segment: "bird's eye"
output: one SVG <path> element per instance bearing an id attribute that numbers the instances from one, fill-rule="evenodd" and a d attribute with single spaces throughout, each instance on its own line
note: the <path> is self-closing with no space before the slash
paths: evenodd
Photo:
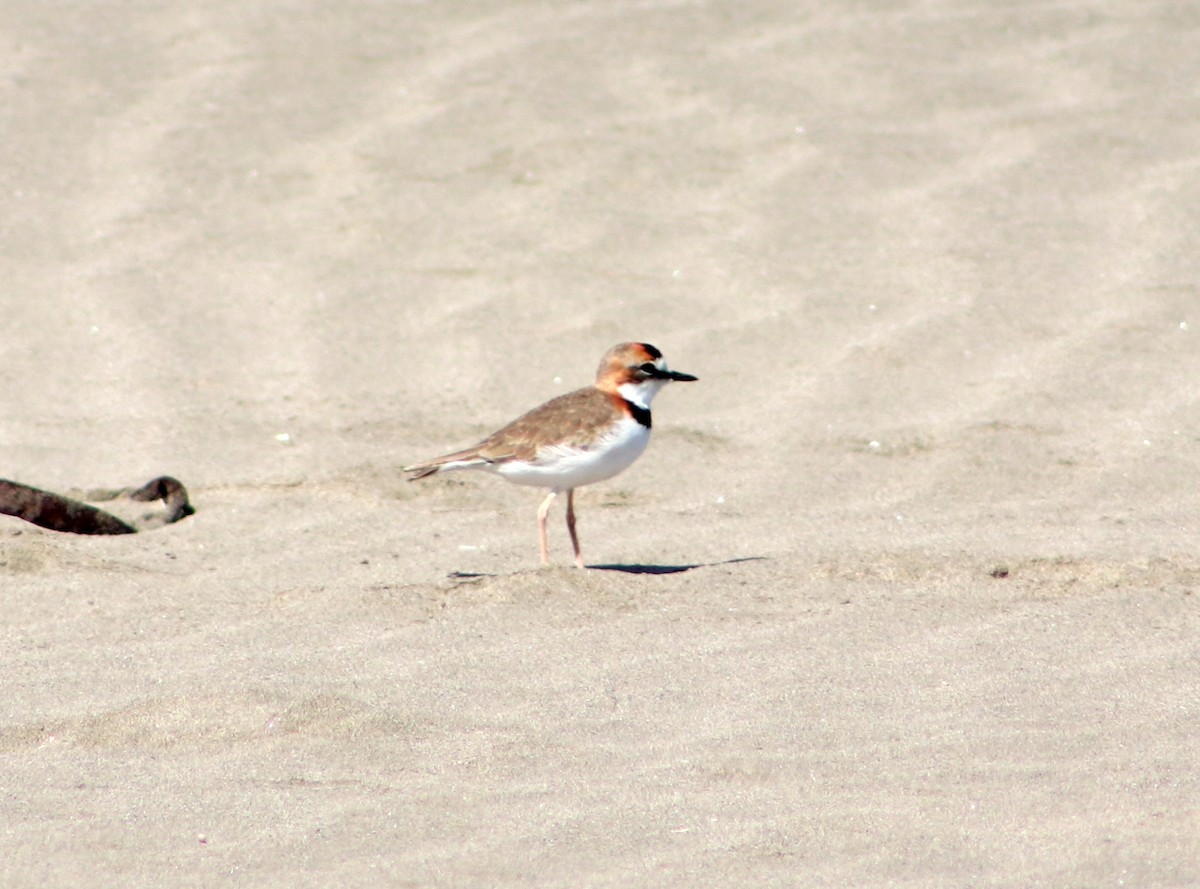
<path id="1" fill-rule="evenodd" d="M 657 372 L 658 368 L 652 363 L 647 362 L 642 364 L 639 369 L 649 374 L 653 374 Z"/>

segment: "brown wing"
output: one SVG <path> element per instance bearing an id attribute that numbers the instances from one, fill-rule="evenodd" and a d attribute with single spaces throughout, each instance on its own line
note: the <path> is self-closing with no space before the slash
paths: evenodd
<path id="1" fill-rule="evenodd" d="M 558 443 L 579 446 L 594 440 L 599 432 L 613 421 L 619 396 L 608 394 L 594 387 L 586 387 L 555 398 L 531 410 L 491 435 L 475 449 L 484 458 L 492 462 L 503 462 L 514 459 L 532 461 L 540 447 Z"/>
<path id="2" fill-rule="evenodd" d="M 599 431 L 612 422 L 620 397 L 592 387 L 586 387 L 552 399 L 517 418 L 475 446 L 407 467 L 403 471 L 414 473 L 412 480 L 432 475 L 448 464 L 498 464 L 513 460 L 534 461 L 539 448 L 552 443 L 582 445 L 596 438 Z"/>

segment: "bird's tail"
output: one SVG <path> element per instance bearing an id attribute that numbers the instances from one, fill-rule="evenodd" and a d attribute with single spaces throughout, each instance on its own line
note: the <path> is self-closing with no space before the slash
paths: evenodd
<path id="1" fill-rule="evenodd" d="M 403 472 L 410 473 L 409 481 L 413 481 L 442 472 L 483 466 L 494 462 L 482 456 L 477 448 L 472 448 L 422 462 L 403 467 Z"/>

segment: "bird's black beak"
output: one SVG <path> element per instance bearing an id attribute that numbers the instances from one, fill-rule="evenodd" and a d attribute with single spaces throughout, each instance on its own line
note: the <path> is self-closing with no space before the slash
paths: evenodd
<path id="1" fill-rule="evenodd" d="M 677 381 L 697 381 L 698 377 L 686 373 L 675 371 L 664 371 L 657 375 L 662 378 Z"/>

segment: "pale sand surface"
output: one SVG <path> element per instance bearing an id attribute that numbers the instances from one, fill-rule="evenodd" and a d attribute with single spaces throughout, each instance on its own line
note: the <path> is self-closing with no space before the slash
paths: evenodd
<path id="1" fill-rule="evenodd" d="M 166 472 L 189 485 L 198 514 L 166 529 L 109 540 L 58 535 L 0 516 L 0 886 L 1186 886 L 1200 883 L 1200 55 L 1200 7 L 1191 2 L 646 2 L 2 3 L 0 37 L 0 475 L 53 490 L 134 485 Z M 589 563 L 627 569 L 573 571 L 559 505 L 550 542 L 561 567 L 536 570 L 535 492 L 469 473 L 407 485 L 398 467 L 472 442 L 521 411 L 589 380 L 601 352 L 624 339 L 648 340 L 701 382 L 667 389 L 655 404 L 655 441 L 633 470 L 580 495 L 581 536 Z"/>

